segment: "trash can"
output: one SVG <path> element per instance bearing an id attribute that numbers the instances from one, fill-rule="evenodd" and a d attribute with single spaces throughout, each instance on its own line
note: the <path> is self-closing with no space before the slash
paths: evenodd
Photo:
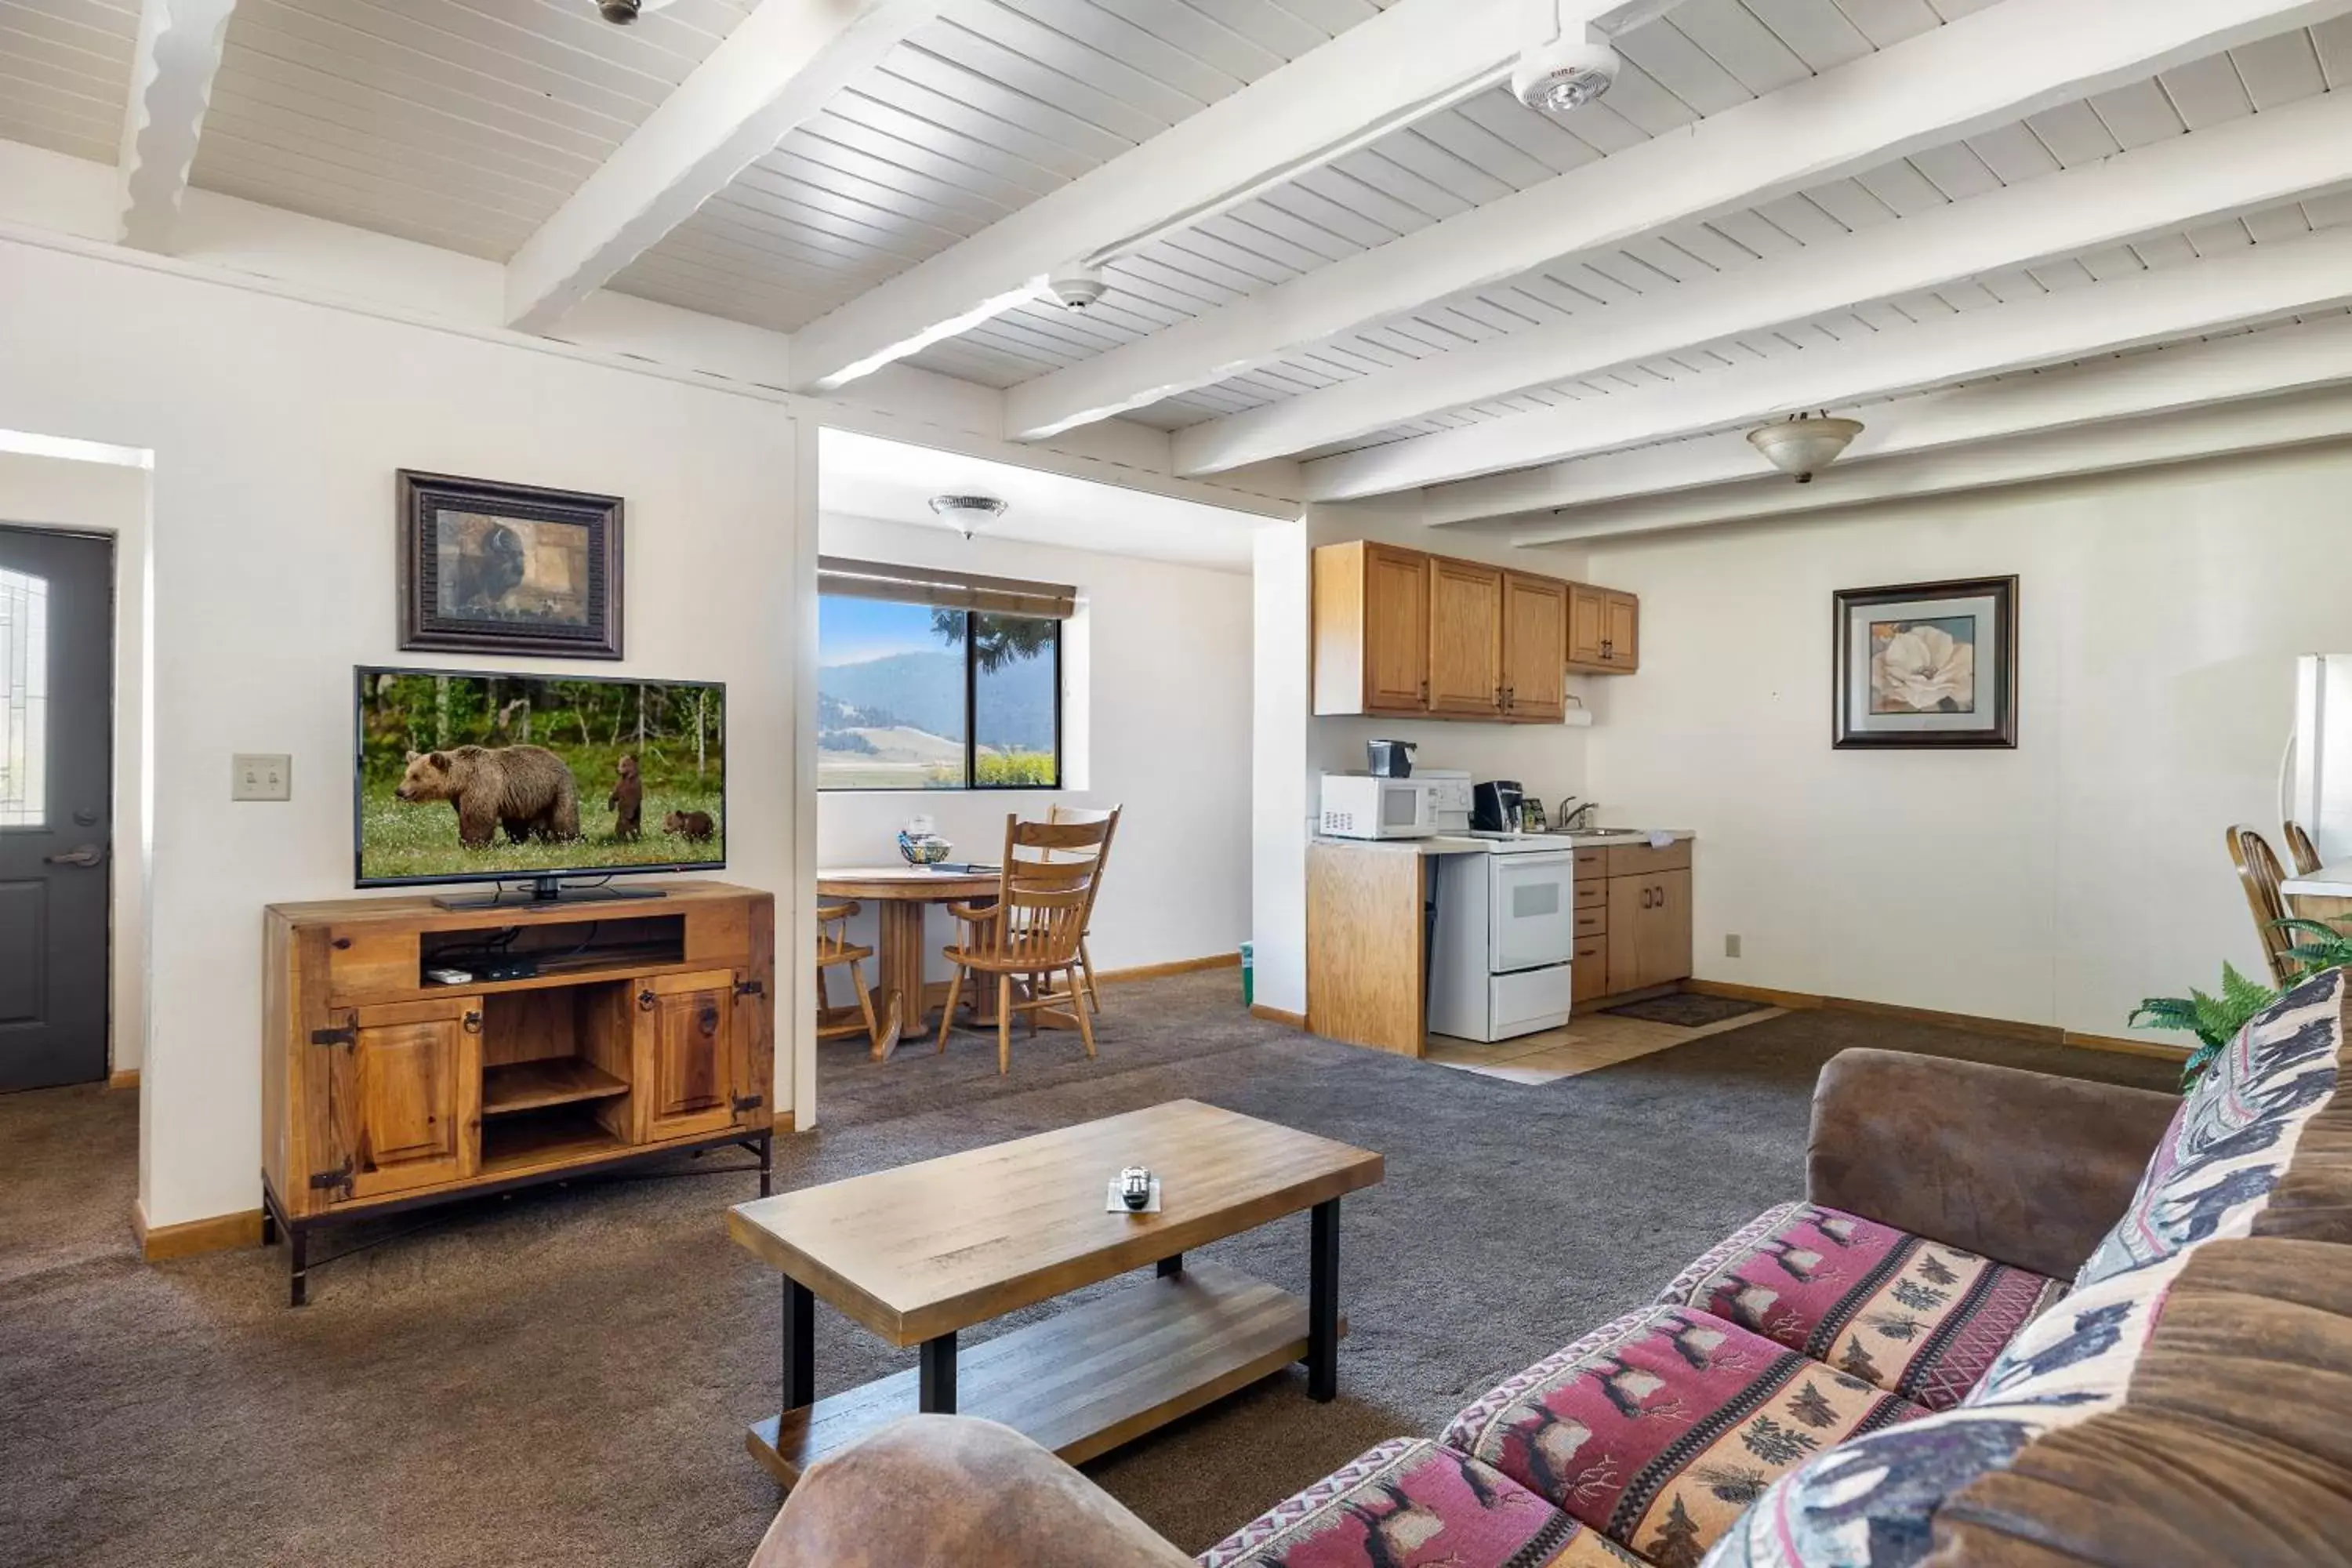
<path id="1" fill-rule="evenodd" d="M 1245 941 L 1240 944 L 1240 952 L 1243 1001 L 1245 1007 L 1254 1004 L 1254 942 Z"/>

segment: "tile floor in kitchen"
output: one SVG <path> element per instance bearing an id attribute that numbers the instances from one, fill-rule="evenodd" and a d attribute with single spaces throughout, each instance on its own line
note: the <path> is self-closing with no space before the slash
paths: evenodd
<path id="1" fill-rule="evenodd" d="M 1488 1044 L 1432 1033 L 1428 1037 L 1426 1061 L 1515 1083 L 1539 1084 L 1610 1066 L 1702 1037 L 1731 1030 L 1781 1016 L 1785 1009 L 1768 1007 L 1703 1026 L 1684 1027 L 1598 1012 L 1574 1016 L 1566 1026 Z"/>

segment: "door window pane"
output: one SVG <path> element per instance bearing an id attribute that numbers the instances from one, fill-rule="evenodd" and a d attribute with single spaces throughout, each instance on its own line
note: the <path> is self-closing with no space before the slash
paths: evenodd
<path id="1" fill-rule="evenodd" d="M 1057 723 L 1059 621 L 1044 618 L 974 614 L 971 617 L 975 786 L 1054 787 L 1058 785 Z"/>
<path id="2" fill-rule="evenodd" d="M 819 784 L 820 788 L 915 789 L 963 787 L 966 697 L 963 612 L 827 595 L 820 601 L 819 696 Z"/>
<path id="3" fill-rule="evenodd" d="M 0 826 L 44 826 L 46 819 L 46 711 L 47 697 L 47 583 L 43 577 L 0 569 Z"/>

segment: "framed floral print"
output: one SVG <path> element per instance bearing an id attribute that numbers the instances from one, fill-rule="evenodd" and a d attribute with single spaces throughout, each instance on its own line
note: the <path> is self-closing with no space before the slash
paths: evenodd
<path id="1" fill-rule="evenodd" d="M 405 470 L 399 470 L 399 585 L 400 648 L 616 659 L 622 658 L 622 534 L 624 504 L 620 498 Z"/>
<path id="2" fill-rule="evenodd" d="M 1833 596 L 1835 647 L 1834 662 L 1833 745 L 1838 748 L 2015 747 L 2017 743 L 2018 577 L 2011 576 L 1837 591 Z"/>

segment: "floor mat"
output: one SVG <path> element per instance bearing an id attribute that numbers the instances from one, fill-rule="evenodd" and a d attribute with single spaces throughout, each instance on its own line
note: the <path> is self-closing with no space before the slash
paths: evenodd
<path id="1" fill-rule="evenodd" d="M 1767 1008 L 1769 1004 L 1743 999 L 1688 993 L 1678 993 L 1601 1009 L 1605 1014 L 1684 1027 L 1703 1027 Z"/>

